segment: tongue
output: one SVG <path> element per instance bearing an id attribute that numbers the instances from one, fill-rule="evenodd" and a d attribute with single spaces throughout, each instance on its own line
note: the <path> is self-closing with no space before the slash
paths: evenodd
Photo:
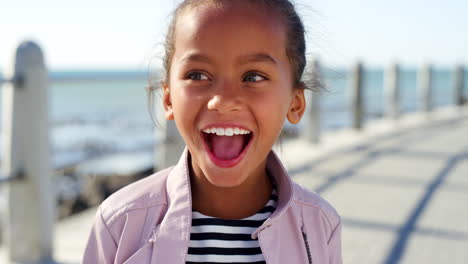
<path id="1" fill-rule="evenodd" d="M 238 156 L 242 150 L 243 146 L 243 136 L 241 135 L 225 136 L 221 136 L 213 135 L 211 143 L 213 152 L 216 157 L 220 159 L 226 160 L 230 160 Z"/>

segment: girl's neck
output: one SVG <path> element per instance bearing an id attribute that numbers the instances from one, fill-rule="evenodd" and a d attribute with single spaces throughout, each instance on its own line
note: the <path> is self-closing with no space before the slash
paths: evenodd
<path id="1" fill-rule="evenodd" d="M 225 219 L 240 219 L 248 217 L 256 213 L 265 206 L 269 199 L 272 192 L 272 184 L 270 178 L 267 174 L 264 168 L 261 174 L 251 177 L 240 185 L 233 187 L 218 187 L 213 185 L 202 175 L 195 175 L 192 169 L 190 173 L 192 196 L 192 208 L 197 211 L 205 215 Z"/>

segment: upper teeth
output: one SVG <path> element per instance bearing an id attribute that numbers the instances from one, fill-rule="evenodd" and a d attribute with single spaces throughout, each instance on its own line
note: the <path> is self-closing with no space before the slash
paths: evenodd
<path id="1" fill-rule="evenodd" d="M 209 128 L 202 130 L 204 131 L 202 132 L 215 134 L 219 136 L 227 136 L 240 135 L 249 134 L 250 132 L 251 131 L 247 130 L 241 128 L 235 127 L 233 128 Z"/>

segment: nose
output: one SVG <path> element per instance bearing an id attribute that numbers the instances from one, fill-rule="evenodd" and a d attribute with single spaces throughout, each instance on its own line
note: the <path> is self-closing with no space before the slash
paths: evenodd
<path id="1" fill-rule="evenodd" d="M 211 96 L 208 102 L 208 109 L 217 111 L 221 113 L 227 113 L 241 110 L 243 106 L 243 102 L 241 92 L 241 88 L 229 83 L 225 82 L 219 84 L 213 89 L 214 93 Z"/>

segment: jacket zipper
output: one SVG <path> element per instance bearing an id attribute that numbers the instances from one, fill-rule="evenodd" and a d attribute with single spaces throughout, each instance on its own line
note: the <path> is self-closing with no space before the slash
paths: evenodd
<path id="1" fill-rule="evenodd" d="M 308 243 L 307 236 L 305 232 L 302 232 L 303 237 L 307 253 L 307 257 L 308 257 L 309 264 L 310 264 L 314 263 L 312 262 L 312 258 L 310 248 Z"/>

